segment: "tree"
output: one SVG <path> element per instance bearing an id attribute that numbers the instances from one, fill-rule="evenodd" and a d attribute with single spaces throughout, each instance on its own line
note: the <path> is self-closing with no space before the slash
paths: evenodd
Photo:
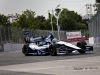
<path id="1" fill-rule="evenodd" d="M 100 0 L 96 0 L 96 3 L 100 3 Z"/>
<path id="2" fill-rule="evenodd" d="M 11 27 L 11 24 L 7 16 L 6 16 L 2 14 L 0 14 L 0 34 L 1 32 L 0 38 L 2 35 L 2 41 L 5 41 L 9 39 L 10 34 L 7 32 L 10 32 L 9 27 L 10 25 Z"/>
<path id="3" fill-rule="evenodd" d="M 42 15 L 40 16 L 35 17 L 35 19 L 33 23 L 35 25 L 35 29 L 40 29 L 44 30 L 45 28 L 45 24 L 44 24 L 46 21 L 45 17 Z M 32 28 L 33 28 L 33 27 L 32 26 Z"/>
<path id="4" fill-rule="evenodd" d="M 42 16 L 38 16 L 36 17 L 39 21 L 43 22 L 47 20 L 45 18 L 42 14 Z"/>
<path id="5" fill-rule="evenodd" d="M 25 10 L 27 11 L 23 11 L 21 15 L 20 14 L 16 14 L 14 18 L 14 23 L 13 21 L 12 26 L 20 27 L 24 28 L 35 29 L 44 29 L 45 27 L 45 25 L 44 25 L 46 21 L 45 17 L 43 15 L 35 17 L 35 12 L 34 12 L 30 10 Z"/>
<path id="6" fill-rule="evenodd" d="M 97 3 L 95 4 L 96 8 L 95 11 L 98 11 L 100 8 L 100 0 L 96 0 L 95 2 Z"/>
<path id="7" fill-rule="evenodd" d="M 0 14 L 0 25 L 5 26 L 11 26 L 11 24 L 8 18 L 9 17 L 4 16 L 6 15 Z"/>
<path id="8" fill-rule="evenodd" d="M 36 16 L 35 18 L 35 12 L 34 12 L 30 10 L 25 10 L 27 11 L 23 11 L 21 15 L 20 14 L 16 14 L 14 18 L 14 23 L 13 21 L 12 26 L 20 27 L 25 28 L 34 29 L 51 30 L 52 29 L 51 22 L 50 24 L 51 20 L 51 15 L 52 14 L 48 13 L 48 18 L 46 19 L 43 15 L 39 16 Z M 86 27 L 85 23 L 82 21 L 82 17 L 75 12 L 73 11 L 69 11 L 68 9 L 64 8 L 59 17 L 59 23 L 61 27 L 61 30 L 71 30 L 82 29 L 82 26 L 84 30 Z M 53 29 L 56 30 L 57 30 L 57 24 L 56 26 L 57 21 L 56 23 L 56 17 L 54 16 L 52 16 L 53 24 Z M 55 15 L 59 15 L 58 14 L 61 9 L 56 9 L 55 11 Z"/>
<path id="9" fill-rule="evenodd" d="M 59 23 L 61 25 L 61 28 L 62 30 L 76 30 L 77 29 L 79 30 L 79 29 L 86 29 L 86 25 L 82 23 L 82 17 L 73 11 L 70 11 L 68 9 L 64 8 L 59 18 Z M 59 11 L 62 9 L 58 9 L 58 10 L 56 10 L 56 14 L 58 14 Z M 83 26 L 81 27 L 81 26 Z M 84 27 L 82 28 L 82 27 Z"/>
<path id="10" fill-rule="evenodd" d="M 32 26 L 30 25 L 33 25 L 34 18 L 35 14 L 36 13 L 30 10 L 25 10 L 27 11 L 23 11 L 21 15 L 20 14 L 16 14 L 14 18 L 14 23 L 13 21 L 12 26 L 22 27 L 23 28 L 28 28 Z"/>

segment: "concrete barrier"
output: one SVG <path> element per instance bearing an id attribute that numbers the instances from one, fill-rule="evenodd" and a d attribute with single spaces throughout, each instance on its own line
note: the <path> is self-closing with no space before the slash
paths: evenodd
<path id="1" fill-rule="evenodd" d="M 94 44 L 94 37 L 90 37 L 89 40 L 89 44 Z"/>
<path id="2" fill-rule="evenodd" d="M 4 49 L 3 44 L 0 44 L 0 52 L 4 52 Z"/>
<path id="3" fill-rule="evenodd" d="M 11 51 L 18 50 L 22 50 L 22 48 L 24 44 L 6 44 L 2 45 L 4 46 L 4 51 Z"/>

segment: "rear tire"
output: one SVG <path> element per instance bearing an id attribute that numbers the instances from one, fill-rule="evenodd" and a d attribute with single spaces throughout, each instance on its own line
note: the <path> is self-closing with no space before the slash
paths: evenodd
<path id="1" fill-rule="evenodd" d="M 55 43 L 54 45 L 50 45 L 49 48 L 49 52 L 51 56 L 57 56 L 57 52 L 56 48 L 57 50 L 57 45 Z"/>
<path id="2" fill-rule="evenodd" d="M 87 43 L 85 41 L 81 41 L 77 43 L 77 46 L 81 48 L 83 50 L 79 50 L 77 51 L 81 54 L 83 54 L 87 52 L 85 51 Z"/>

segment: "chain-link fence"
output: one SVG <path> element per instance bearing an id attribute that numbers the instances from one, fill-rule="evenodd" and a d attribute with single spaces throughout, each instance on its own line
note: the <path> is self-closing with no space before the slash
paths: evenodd
<path id="1" fill-rule="evenodd" d="M 23 35 L 22 30 L 24 29 L 20 28 L 12 27 L 8 27 L 0 26 L 0 42 L 1 44 L 8 43 L 23 43 Z"/>
<path id="2" fill-rule="evenodd" d="M 23 37 L 24 39 L 23 31 L 28 30 L 30 31 L 30 36 L 29 34 L 30 38 L 32 36 L 47 36 L 51 33 L 49 32 L 52 32 L 51 30 L 36 30 L 30 29 L 32 30 L 22 28 L 14 27 L 8 27 L 0 26 L 0 44 L 11 43 L 24 43 Z M 66 32 L 68 31 L 59 31 L 60 37 L 60 39 L 66 39 L 67 37 L 66 36 Z M 81 30 L 82 34 L 83 35 L 84 35 L 88 36 L 88 31 L 86 30 Z M 58 39 L 58 31 L 53 31 L 53 36 L 54 34 L 54 37 Z"/>

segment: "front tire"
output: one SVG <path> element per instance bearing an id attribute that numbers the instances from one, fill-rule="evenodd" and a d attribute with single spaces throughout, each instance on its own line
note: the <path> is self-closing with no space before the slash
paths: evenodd
<path id="1" fill-rule="evenodd" d="M 29 56 L 28 51 L 28 45 L 24 45 L 22 49 L 22 52 L 25 56 Z"/>
<path id="2" fill-rule="evenodd" d="M 57 50 L 56 44 L 54 45 L 50 45 L 49 48 L 49 52 L 51 56 L 57 56 L 57 52 L 56 48 Z"/>

